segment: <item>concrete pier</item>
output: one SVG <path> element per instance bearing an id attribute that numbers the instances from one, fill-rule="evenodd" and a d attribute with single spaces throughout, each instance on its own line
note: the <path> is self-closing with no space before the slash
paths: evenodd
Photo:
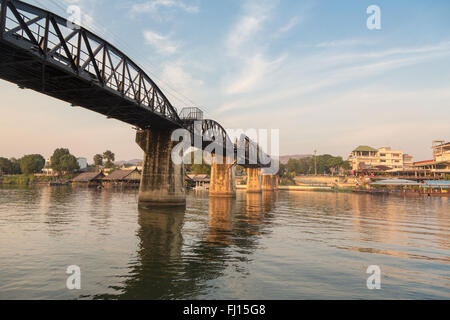
<path id="1" fill-rule="evenodd" d="M 267 191 L 271 192 L 274 191 L 274 180 L 273 175 L 262 175 L 262 189 L 263 191 Z"/>
<path id="2" fill-rule="evenodd" d="M 177 142 L 171 141 L 171 131 L 166 129 L 159 130 L 153 129 L 151 130 L 141 130 L 137 132 L 136 138 L 136 142 L 144 152 L 143 170 L 141 180 L 139 192 L 139 207 L 144 208 L 167 206 L 186 206 L 186 197 L 184 185 L 184 164 L 175 165 L 171 158 L 171 153 L 173 148 Z"/>
<path id="3" fill-rule="evenodd" d="M 261 177 L 260 179 L 261 173 L 261 169 L 257 168 L 247 168 L 247 192 L 250 193 L 260 193 L 262 192 L 261 181 Z"/>
<path id="4" fill-rule="evenodd" d="M 279 189 L 279 177 L 278 175 L 274 175 L 272 176 L 273 180 L 273 187 L 274 191 L 280 190 Z"/>
<path id="5" fill-rule="evenodd" d="M 211 197 L 236 197 L 235 174 L 235 166 L 232 164 L 227 164 L 225 157 L 221 158 L 220 163 L 214 154 L 213 159 L 211 166 L 210 189 L 209 193 Z"/>

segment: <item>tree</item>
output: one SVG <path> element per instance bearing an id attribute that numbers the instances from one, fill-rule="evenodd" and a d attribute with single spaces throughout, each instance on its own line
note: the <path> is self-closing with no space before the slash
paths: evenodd
<path id="1" fill-rule="evenodd" d="M 12 170 L 10 174 L 14 174 L 14 175 L 22 173 L 20 163 L 20 161 L 15 158 L 11 158 L 10 160 L 12 164 Z"/>
<path id="2" fill-rule="evenodd" d="M 0 174 L 11 174 L 13 167 L 13 163 L 8 159 L 0 157 Z"/>
<path id="3" fill-rule="evenodd" d="M 100 154 L 96 154 L 93 159 L 94 161 L 95 166 L 102 166 L 103 164 L 103 156 Z"/>
<path id="4" fill-rule="evenodd" d="M 70 153 L 69 149 L 61 148 L 59 148 L 54 151 L 54 153 L 50 159 L 51 163 L 51 168 L 56 171 L 60 175 L 64 172 L 72 172 L 79 169 L 79 166 L 76 158 L 72 155 Z"/>
<path id="5" fill-rule="evenodd" d="M 76 157 L 70 154 L 69 154 L 61 157 L 60 162 L 60 166 L 62 170 L 62 171 L 71 173 L 80 169 L 78 162 Z"/>
<path id="6" fill-rule="evenodd" d="M 103 153 L 103 159 L 105 159 L 106 160 L 105 167 L 110 168 L 112 168 L 114 164 L 115 158 L 115 154 L 108 150 Z"/>
<path id="7" fill-rule="evenodd" d="M 30 174 L 37 173 L 41 172 L 44 167 L 45 163 L 45 160 L 41 155 L 35 154 L 31 155 L 27 155 L 21 158 L 20 161 L 20 165 L 22 173 L 26 174 Z"/>

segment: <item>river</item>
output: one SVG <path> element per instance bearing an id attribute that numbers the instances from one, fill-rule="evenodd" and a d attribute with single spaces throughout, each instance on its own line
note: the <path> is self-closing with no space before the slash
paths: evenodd
<path id="1" fill-rule="evenodd" d="M 236 199 L 209 199 L 206 193 L 189 192 L 186 209 L 166 209 L 144 210 L 137 208 L 137 190 L 124 191 L 73 189 L 68 187 L 16 188 L 0 188 L 0 299 L 438 299 L 450 299 L 450 198 L 411 198 L 326 192 L 282 192 L 253 195 L 238 190 Z M 81 273 L 81 290 L 70 290 L 66 288 L 67 268 L 73 265 L 79 266 Z M 367 267 L 377 265 L 381 272 L 381 290 L 369 290 L 367 286 Z"/>

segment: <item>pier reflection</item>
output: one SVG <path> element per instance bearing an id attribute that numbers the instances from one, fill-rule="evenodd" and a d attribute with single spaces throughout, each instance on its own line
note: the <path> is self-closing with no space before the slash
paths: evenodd
<path id="1" fill-rule="evenodd" d="M 233 202 L 236 202 L 231 198 L 226 198 L 214 197 L 209 199 L 209 220 L 208 224 L 209 226 L 207 238 L 208 242 L 214 245 L 230 245 L 232 236 L 232 210 Z"/>
<path id="2" fill-rule="evenodd" d="M 126 279 L 120 287 L 114 288 L 119 293 L 111 295 L 99 295 L 93 298 L 100 299 L 112 298 L 119 299 L 180 299 L 196 297 L 207 291 L 212 286 L 208 281 L 221 277 L 229 266 L 246 276 L 246 265 L 239 267 L 235 264 L 242 261 L 246 262 L 250 261 L 249 255 L 258 247 L 259 236 L 267 223 L 264 219 L 264 214 L 273 207 L 275 199 L 274 195 L 266 196 L 259 194 L 249 195 L 243 201 L 227 198 L 209 198 L 209 212 L 206 233 L 198 232 L 197 238 L 189 244 L 183 242 L 183 230 L 186 212 L 184 208 L 139 209 L 138 222 L 139 227 L 137 234 L 139 245 L 135 259 L 129 262 L 131 266 Z"/>

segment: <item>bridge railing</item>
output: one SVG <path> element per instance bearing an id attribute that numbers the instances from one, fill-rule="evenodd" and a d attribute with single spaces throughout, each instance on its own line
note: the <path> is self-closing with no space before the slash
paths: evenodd
<path id="1" fill-rule="evenodd" d="M 98 86 L 109 89 L 113 92 L 179 125 L 180 119 L 176 110 L 150 77 L 129 58 L 114 46 L 84 28 L 74 24 L 55 14 L 17 0 L 0 0 L 1 7 L 0 32 L 0 39 L 32 53 L 35 57 L 72 73 Z"/>

